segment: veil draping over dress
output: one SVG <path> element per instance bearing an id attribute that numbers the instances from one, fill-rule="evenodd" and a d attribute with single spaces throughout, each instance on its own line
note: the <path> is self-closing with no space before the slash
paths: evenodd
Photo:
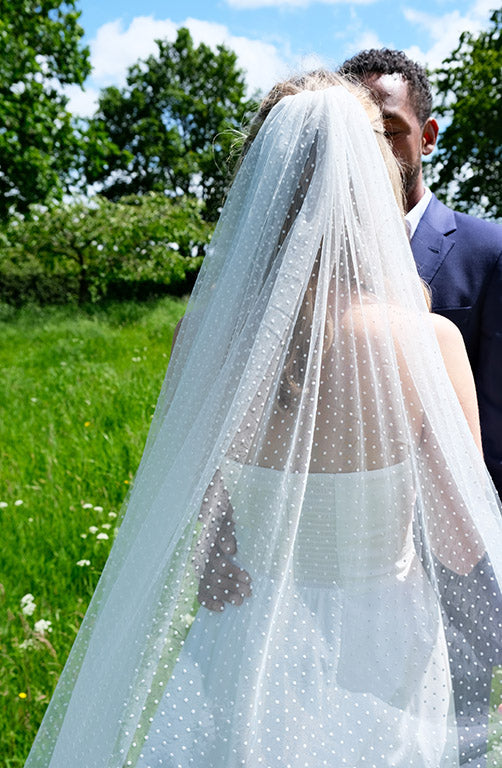
<path id="1" fill-rule="evenodd" d="M 376 767 L 447 768 L 484 765 L 487 727 L 482 716 L 462 731 L 459 719 L 484 695 L 475 680 L 497 663 L 501 645 L 500 590 L 502 575 L 502 533 L 498 501 L 447 374 L 382 155 L 369 119 L 356 97 L 340 86 L 283 97 L 266 119 L 237 173 L 183 320 L 144 453 L 114 547 L 26 764 L 27 768 L 148 768 L 307 768 Z M 252 595 L 218 613 L 201 606 L 196 598 L 201 573 L 227 527 L 238 545 L 233 559 L 252 578 Z"/>

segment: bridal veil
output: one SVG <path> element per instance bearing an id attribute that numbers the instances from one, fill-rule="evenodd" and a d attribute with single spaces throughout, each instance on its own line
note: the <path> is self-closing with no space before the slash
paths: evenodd
<path id="1" fill-rule="evenodd" d="M 380 146 L 380 123 L 372 125 L 358 98 L 342 84 L 283 97 L 270 112 L 237 172 L 183 320 L 142 459 L 113 549 L 26 764 L 27 768 L 234 768 L 448 767 L 482 764 L 497 742 L 487 736 L 492 667 L 500 662 L 501 628 L 502 532 L 498 500 L 446 372 Z M 251 589 L 217 612 L 213 590 L 238 574 L 250 577 Z"/>

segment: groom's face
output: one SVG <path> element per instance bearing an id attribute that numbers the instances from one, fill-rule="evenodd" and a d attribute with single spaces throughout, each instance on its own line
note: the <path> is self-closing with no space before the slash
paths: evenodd
<path id="1" fill-rule="evenodd" d="M 421 124 L 412 105 L 408 90 L 408 82 L 398 74 L 378 74 L 374 73 L 367 76 L 363 81 L 375 96 L 382 108 L 385 128 L 395 154 L 402 163 L 405 177 L 405 191 L 408 196 L 421 176 L 421 156 L 431 151 L 424 142 L 424 128 Z"/>

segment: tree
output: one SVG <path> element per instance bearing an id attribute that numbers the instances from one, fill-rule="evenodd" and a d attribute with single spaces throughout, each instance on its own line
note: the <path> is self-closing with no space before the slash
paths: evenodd
<path id="1" fill-rule="evenodd" d="M 201 219 L 201 202 L 194 199 L 179 198 L 173 201 L 159 192 L 124 198 L 115 203 L 98 196 L 89 201 L 76 200 L 42 209 L 33 207 L 28 217 L 12 216 L 0 230 L 0 299 L 17 304 L 30 300 L 48 302 L 97 300 L 112 295 L 140 296 L 191 287 L 201 263 L 203 247 L 210 237 L 212 226 Z"/>
<path id="2" fill-rule="evenodd" d="M 157 40 L 158 52 L 129 68 L 126 88 L 109 87 L 102 92 L 96 114 L 90 122 L 87 137 L 89 144 L 86 165 L 88 182 L 102 182 L 102 193 L 114 201 L 125 194 L 155 191 L 200 196 L 205 204 L 205 215 L 208 220 L 216 220 L 228 180 L 228 160 L 235 132 L 253 103 L 245 99 L 246 87 L 243 75 L 236 65 L 236 55 L 221 44 L 214 53 L 205 43 L 195 47 L 188 29 L 180 28 L 175 42 Z"/>
<path id="3" fill-rule="evenodd" d="M 502 67 L 501 32 L 502 9 L 493 11 L 490 19 L 491 27 L 476 36 L 469 32 L 464 32 L 460 38 L 459 45 L 433 74 L 431 78 L 439 97 L 438 115 L 446 116 L 452 120 L 442 134 L 433 167 L 436 178 L 433 188 L 445 195 L 450 203 L 460 210 L 468 211 L 473 209 L 494 217 L 502 216 L 501 142 L 500 135 L 502 124 L 502 101 L 499 94 L 499 80 Z"/>
<path id="4" fill-rule="evenodd" d="M 0 219 L 6 219 L 11 208 L 25 213 L 31 203 L 42 203 L 51 198 L 60 198 L 65 187 L 64 178 L 74 159 L 78 143 L 66 105 L 68 100 L 61 90 L 67 84 L 82 84 L 90 71 L 89 50 L 80 44 L 83 31 L 78 23 L 79 13 L 75 8 L 75 0 L 19 0 L 15 3 L 8 0 L 0 0 Z"/>

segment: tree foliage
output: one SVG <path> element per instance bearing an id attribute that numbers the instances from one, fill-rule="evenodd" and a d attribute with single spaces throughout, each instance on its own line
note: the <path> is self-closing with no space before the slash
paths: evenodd
<path id="1" fill-rule="evenodd" d="M 467 32 L 462 33 L 458 46 L 433 74 L 431 78 L 439 97 L 438 114 L 450 118 L 451 122 L 442 134 L 433 167 L 437 180 L 433 187 L 442 194 L 459 210 L 480 210 L 489 216 L 502 217 L 501 141 L 502 115 L 502 100 L 499 93 L 500 74 L 502 70 L 501 29 L 502 8 L 493 12 L 490 19 L 491 27 L 477 35 Z"/>
<path id="2" fill-rule="evenodd" d="M 61 197 L 64 186 L 63 180 L 76 154 L 77 140 L 66 105 L 68 100 L 62 91 L 62 86 L 83 83 L 90 70 L 88 49 L 81 46 L 82 28 L 78 25 L 79 12 L 75 9 L 76 0 L 0 0 L 0 218 L 6 219 L 10 209 L 26 212 L 32 203 L 42 203 L 51 198 Z"/>
<path id="3" fill-rule="evenodd" d="M 111 296 L 142 297 L 181 288 L 189 289 L 201 264 L 204 244 L 208 241 L 212 227 L 201 219 L 201 203 L 194 199 L 180 198 L 174 201 L 159 192 L 137 196 L 130 196 L 116 203 L 101 197 L 53 206 L 42 210 L 33 207 L 29 217 L 13 216 L 0 231 L 0 301 L 18 304 L 28 301 L 55 302 L 97 300 Z"/>
<path id="4" fill-rule="evenodd" d="M 87 178 L 91 182 L 102 182 L 102 194 L 113 200 L 130 193 L 141 193 L 155 190 L 174 194 L 197 195 L 204 201 L 206 219 L 215 220 L 224 196 L 229 171 L 227 162 L 234 139 L 233 130 L 239 126 L 252 103 L 245 98 L 246 86 L 242 73 L 236 65 L 236 54 L 220 44 L 215 52 L 205 44 L 195 46 L 188 30 L 181 27 L 174 42 L 157 40 L 158 52 L 129 68 L 126 88 L 109 87 L 102 92 L 96 114 L 90 122 L 87 137 L 89 148 L 86 163 Z"/>

